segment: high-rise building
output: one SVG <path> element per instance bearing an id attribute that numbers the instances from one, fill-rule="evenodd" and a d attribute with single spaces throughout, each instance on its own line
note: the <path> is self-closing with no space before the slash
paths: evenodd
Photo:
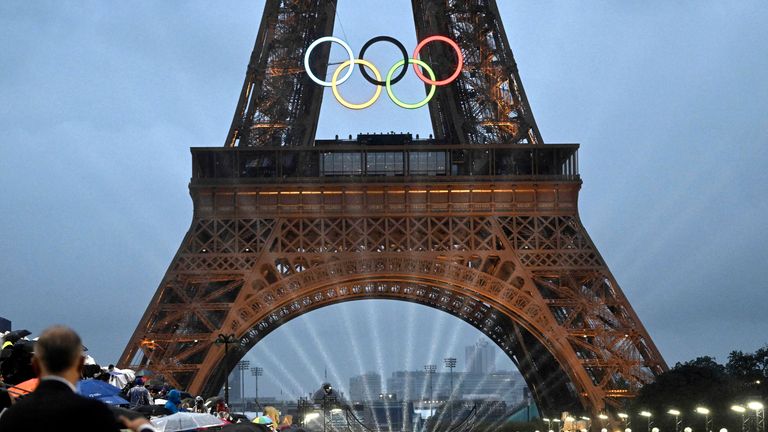
<path id="1" fill-rule="evenodd" d="M 234 401 L 239 402 L 243 400 L 243 395 L 241 391 L 241 371 L 236 368 L 230 373 L 228 381 L 229 387 L 229 397 L 230 401 Z M 224 395 L 224 388 L 223 385 L 219 393 L 219 397 Z"/>
<path id="2" fill-rule="evenodd" d="M 354 376 L 349 379 L 349 396 L 351 401 L 369 401 L 378 399 L 380 394 L 382 393 L 382 378 L 380 374 L 373 372 L 367 372 L 365 374 Z"/>
<path id="3" fill-rule="evenodd" d="M 467 346 L 465 348 L 465 371 L 470 373 L 481 374 L 486 374 L 495 372 L 495 360 L 496 348 L 488 340 L 480 339 L 475 345 Z"/>

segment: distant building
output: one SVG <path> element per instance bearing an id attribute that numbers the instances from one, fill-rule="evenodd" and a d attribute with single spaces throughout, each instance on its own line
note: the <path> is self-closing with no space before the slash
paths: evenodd
<path id="1" fill-rule="evenodd" d="M 0 317 L 0 332 L 2 332 L 11 331 L 12 327 L 12 324 L 10 320 Z"/>
<path id="2" fill-rule="evenodd" d="M 354 402 L 361 401 L 366 401 L 377 400 L 382 392 L 382 377 L 378 373 L 372 372 L 368 372 L 362 375 L 354 376 L 349 379 L 349 394 L 350 400 Z"/>
<path id="3" fill-rule="evenodd" d="M 230 373 L 228 381 L 229 387 L 229 398 L 231 402 L 240 402 L 244 400 L 243 395 L 241 392 L 241 370 L 235 369 Z M 224 386 L 223 386 L 218 396 L 224 396 Z"/>
<path id="4" fill-rule="evenodd" d="M 387 431 L 404 431 L 413 430 L 413 425 L 415 414 L 412 402 L 394 401 L 383 399 L 376 401 L 372 401 L 365 405 L 363 413 L 363 422 L 370 430 Z"/>
<path id="5" fill-rule="evenodd" d="M 399 400 L 408 401 L 438 400 L 445 401 L 450 398 L 452 388 L 454 393 L 454 399 L 477 399 L 503 401 L 510 405 L 520 403 L 523 399 L 523 389 L 527 388 L 519 372 L 495 372 L 486 374 L 464 373 L 454 372 L 453 377 L 453 388 L 451 384 L 451 377 L 449 373 L 443 372 L 432 374 L 431 393 L 429 376 L 424 371 L 395 371 L 387 380 L 387 393 L 395 394 Z"/>
<path id="6" fill-rule="evenodd" d="M 496 347 L 486 340 L 480 339 L 475 345 L 467 346 L 465 348 L 465 372 L 477 374 L 486 374 L 495 372 L 495 361 Z"/>

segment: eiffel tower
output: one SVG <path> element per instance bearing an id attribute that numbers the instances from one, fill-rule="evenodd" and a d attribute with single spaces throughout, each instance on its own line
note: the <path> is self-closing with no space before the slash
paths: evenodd
<path id="1" fill-rule="evenodd" d="M 565 412 L 615 413 L 624 402 L 668 367 L 581 223 L 576 205 L 581 184 L 577 162 L 579 144 L 545 144 L 535 122 L 494 0 L 411 0 L 418 39 L 444 34 L 458 43 L 465 62 L 456 80 L 438 90 L 428 106 L 434 133 L 428 140 L 406 134 L 363 134 L 345 139 L 315 139 L 324 88 L 311 81 L 303 67 L 303 58 L 310 43 L 333 32 L 336 0 L 267 0 L 235 114 L 223 148 L 192 148 L 193 172 L 189 188 L 195 209 L 191 226 L 120 359 L 120 366 L 155 370 L 176 387 L 207 396 L 217 393 L 238 360 L 263 337 L 293 318 L 321 307 L 355 299 L 397 299 L 426 305 L 446 312 L 473 325 L 495 342 L 519 368 L 542 414 Z M 451 75 L 458 57 L 446 43 L 431 43 L 420 54 L 440 77 Z M 310 67 L 321 78 L 327 73 L 330 44 L 319 44 Z M 214 343 L 218 336 L 233 334 L 236 346 Z"/>

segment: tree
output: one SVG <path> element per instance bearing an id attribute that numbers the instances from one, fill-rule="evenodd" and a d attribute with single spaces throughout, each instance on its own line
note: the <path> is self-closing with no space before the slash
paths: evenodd
<path id="1" fill-rule="evenodd" d="M 658 376 L 656 381 L 643 387 L 639 395 L 632 403 L 632 414 L 642 410 L 648 410 L 654 414 L 654 423 L 662 430 L 674 430 L 674 417 L 665 413 L 672 407 L 681 411 L 684 426 L 690 426 L 695 430 L 703 430 L 704 417 L 693 412 L 697 406 L 708 407 L 713 413 L 713 417 L 717 420 L 715 430 L 719 429 L 721 424 L 734 431 L 733 416 L 727 415 L 737 395 L 738 389 L 736 382 L 727 372 L 726 367 L 716 362 L 714 358 L 705 356 L 683 363 L 678 363 L 669 371 Z"/>

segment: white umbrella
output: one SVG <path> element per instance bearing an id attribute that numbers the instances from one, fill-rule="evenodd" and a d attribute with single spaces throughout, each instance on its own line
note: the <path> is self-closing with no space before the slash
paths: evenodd
<path id="1" fill-rule="evenodd" d="M 151 422 L 159 432 L 171 432 L 191 430 L 216 426 L 220 426 L 225 423 L 213 415 L 202 413 L 179 412 L 175 414 L 154 419 Z"/>

